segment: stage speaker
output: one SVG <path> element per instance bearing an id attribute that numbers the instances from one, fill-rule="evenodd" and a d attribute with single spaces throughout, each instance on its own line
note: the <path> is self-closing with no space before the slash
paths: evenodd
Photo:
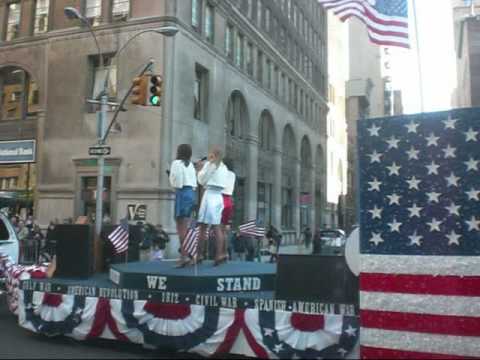
<path id="1" fill-rule="evenodd" d="M 116 255 L 112 245 L 108 237 L 116 228 L 119 225 L 103 225 L 101 236 L 103 244 L 104 267 L 104 271 L 108 271 L 110 264 L 111 264 L 140 261 L 140 245 L 144 238 L 143 226 L 139 225 L 129 225 L 129 243 L 128 252 L 122 254 Z"/>
<path id="2" fill-rule="evenodd" d="M 84 224 L 62 224 L 56 226 L 55 233 L 57 241 L 56 246 L 57 265 L 56 267 L 55 276 L 62 277 L 83 278 L 87 278 L 94 273 L 94 255 L 93 250 L 94 230 L 93 226 Z"/>
<path id="3" fill-rule="evenodd" d="M 277 268 L 275 297 L 278 299 L 289 300 L 302 300 L 329 303 L 358 304 L 359 284 L 358 278 L 349 269 L 343 256 L 301 255 L 280 255 L 278 261 Z"/>

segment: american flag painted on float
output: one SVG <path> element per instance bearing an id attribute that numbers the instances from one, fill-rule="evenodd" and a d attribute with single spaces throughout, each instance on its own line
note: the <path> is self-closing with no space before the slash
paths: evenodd
<path id="1" fill-rule="evenodd" d="M 360 283 L 361 332 L 362 358 L 455 358 L 480 357 L 480 121 L 480 109 L 462 109 L 454 111 L 365 120 L 360 121 L 358 127 L 361 266 Z"/>

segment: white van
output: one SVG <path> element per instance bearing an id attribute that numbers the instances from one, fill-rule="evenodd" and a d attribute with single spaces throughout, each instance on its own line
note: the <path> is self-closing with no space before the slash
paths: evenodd
<path id="1" fill-rule="evenodd" d="M 18 263 L 19 257 L 19 242 L 15 231 L 12 225 L 9 220 L 5 215 L 0 212 L 0 254 L 4 254 L 10 256 L 10 257 L 14 263 Z"/>

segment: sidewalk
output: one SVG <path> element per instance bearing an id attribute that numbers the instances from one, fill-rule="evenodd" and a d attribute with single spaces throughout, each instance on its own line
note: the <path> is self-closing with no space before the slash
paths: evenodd
<path id="1" fill-rule="evenodd" d="M 299 245 L 290 245 L 280 246 L 279 253 L 282 254 L 303 254 L 301 255 L 307 254 L 311 254 L 312 249 L 311 248 L 307 249 L 306 250 L 305 245 L 301 244 Z"/>

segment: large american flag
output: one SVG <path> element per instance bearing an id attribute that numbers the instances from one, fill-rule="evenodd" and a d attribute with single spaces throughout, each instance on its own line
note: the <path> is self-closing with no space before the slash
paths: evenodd
<path id="1" fill-rule="evenodd" d="M 128 222 L 126 218 L 120 220 L 120 224 L 112 233 L 108 235 L 108 238 L 112 244 L 114 249 L 115 254 L 120 254 L 128 250 L 129 236 L 129 227 Z"/>
<path id="2" fill-rule="evenodd" d="M 239 226 L 239 229 L 240 235 L 255 237 L 264 237 L 265 235 L 265 228 L 263 227 L 259 227 L 257 224 L 256 220 L 251 220 Z"/>
<path id="3" fill-rule="evenodd" d="M 480 109 L 460 109 L 455 111 L 363 120 L 359 122 L 358 131 L 361 267 L 360 281 L 361 337 L 362 358 L 450 358 L 480 357 L 480 114 Z"/>
<path id="4" fill-rule="evenodd" d="M 317 0 L 322 4 L 325 9 L 330 9 L 344 21 L 353 16 L 358 18 L 367 26 L 370 39 L 374 44 L 389 46 L 396 46 L 409 48 L 408 8 L 407 0 Z"/>

